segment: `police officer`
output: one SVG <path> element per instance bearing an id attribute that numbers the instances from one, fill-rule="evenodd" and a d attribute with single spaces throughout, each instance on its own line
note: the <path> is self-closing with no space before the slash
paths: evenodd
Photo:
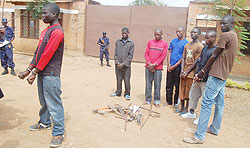
<path id="1" fill-rule="evenodd" d="M 109 46 L 110 42 L 108 37 L 105 35 L 108 33 L 104 32 L 103 33 L 103 37 L 98 40 L 97 44 L 100 45 L 100 55 L 101 65 L 103 68 L 103 56 L 105 53 L 105 57 L 107 62 L 107 66 L 110 67 L 112 66 L 109 64 Z"/>
<path id="2" fill-rule="evenodd" d="M 4 30 L 4 34 L 5 38 L 0 40 L 2 43 L 5 39 L 6 40 L 10 43 L 4 46 L 6 48 L 2 48 L 1 53 L 1 64 L 4 69 L 4 72 L 3 70 L 2 75 L 4 75 L 8 74 L 8 67 L 11 68 L 11 75 L 16 76 L 16 74 L 14 70 L 15 65 L 13 61 L 13 47 L 12 42 L 15 38 L 13 29 L 11 27 L 7 26 L 7 20 L 6 18 L 2 18 L 2 23 L 3 27 L 2 26 L 1 29 L 2 31 L 2 27 Z"/>

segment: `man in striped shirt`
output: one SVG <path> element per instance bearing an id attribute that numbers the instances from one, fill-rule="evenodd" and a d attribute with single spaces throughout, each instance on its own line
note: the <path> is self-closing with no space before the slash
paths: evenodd
<path id="1" fill-rule="evenodd" d="M 145 92 L 146 104 L 150 104 L 152 100 L 152 83 L 154 80 L 154 103 L 156 107 L 159 107 L 160 105 L 160 94 L 161 84 L 163 65 L 164 60 L 166 57 L 168 45 L 163 39 L 162 41 L 162 34 L 163 34 L 161 29 L 156 29 L 154 34 L 155 38 L 155 39 L 148 41 L 146 51 L 145 49 L 145 54 L 146 66 L 145 64 L 146 70 L 145 68 L 146 76 L 146 90 Z"/>

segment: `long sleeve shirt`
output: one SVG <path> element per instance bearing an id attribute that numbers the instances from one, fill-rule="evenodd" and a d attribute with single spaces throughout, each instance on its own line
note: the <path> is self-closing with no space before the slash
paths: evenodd
<path id="1" fill-rule="evenodd" d="M 131 67 L 131 63 L 134 53 L 134 42 L 130 39 L 125 40 L 121 39 L 120 39 L 116 41 L 115 46 L 115 53 L 114 57 L 115 61 L 115 64 L 123 64 L 127 67 Z"/>
<path id="2" fill-rule="evenodd" d="M 147 67 L 149 63 L 154 64 L 156 64 L 155 69 L 162 70 L 163 68 L 163 63 L 166 57 L 168 47 L 168 43 L 162 40 L 156 41 L 158 40 L 150 40 L 149 42 L 148 40 L 147 46 L 145 52 L 146 67 Z"/>

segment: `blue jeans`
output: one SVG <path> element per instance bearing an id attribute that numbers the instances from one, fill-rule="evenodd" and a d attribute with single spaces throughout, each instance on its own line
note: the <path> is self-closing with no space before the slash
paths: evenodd
<path id="1" fill-rule="evenodd" d="M 40 119 L 39 122 L 47 125 L 51 125 L 51 121 L 50 117 L 52 117 L 53 123 L 53 129 L 52 134 L 53 136 L 60 135 L 64 134 L 64 110 L 61 98 L 60 96 L 62 92 L 61 89 L 61 82 L 59 77 L 55 76 L 44 76 L 38 75 L 38 80 L 37 80 L 39 100 L 41 105 L 41 108 L 39 112 Z"/>
<path id="2" fill-rule="evenodd" d="M 154 80 L 154 104 L 160 104 L 160 94 L 161 86 L 162 74 L 162 70 L 155 70 L 155 72 L 150 72 L 148 68 L 146 68 L 146 84 L 145 97 L 148 104 L 150 104 L 152 100 L 152 83 Z"/>
<path id="3" fill-rule="evenodd" d="M 209 119 L 210 117 L 213 104 L 215 104 L 215 109 L 213 121 L 209 128 L 210 131 L 215 134 L 218 134 L 220 129 L 222 118 L 223 113 L 224 109 L 224 93 L 226 82 L 226 80 L 224 80 L 217 78 L 213 76 L 209 76 L 207 81 L 206 86 L 203 97 L 201 105 L 201 109 L 199 117 L 199 120 L 196 133 L 195 132 L 195 137 L 200 140 L 204 140 L 208 125 Z"/>

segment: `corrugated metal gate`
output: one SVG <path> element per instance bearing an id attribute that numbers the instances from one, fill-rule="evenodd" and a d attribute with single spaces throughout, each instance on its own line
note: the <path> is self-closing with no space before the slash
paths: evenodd
<path id="1" fill-rule="evenodd" d="M 97 44 L 98 38 L 102 36 L 102 32 L 105 31 L 111 42 L 110 48 L 111 58 L 113 58 L 114 50 L 115 45 L 114 44 L 117 39 L 121 38 L 121 29 L 124 27 L 128 27 L 130 31 L 130 37 L 135 43 L 135 53 L 133 61 L 137 61 L 144 62 L 144 53 L 146 46 L 147 41 L 154 38 L 154 31 L 157 27 L 163 29 L 163 39 L 170 43 L 171 40 L 176 37 L 175 31 L 177 26 L 182 26 L 186 27 L 187 17 L 187 8 L 173 7 L 161 7 L 151 6 L 147 7 L 137 6 L 126 7 L 118 6 L 105 6 L 89 5 L 87 8 L 86 34 L 85 43 L 85 49 L 84 51 L 86 55 L 99 56 L 99 47 Z"/>

